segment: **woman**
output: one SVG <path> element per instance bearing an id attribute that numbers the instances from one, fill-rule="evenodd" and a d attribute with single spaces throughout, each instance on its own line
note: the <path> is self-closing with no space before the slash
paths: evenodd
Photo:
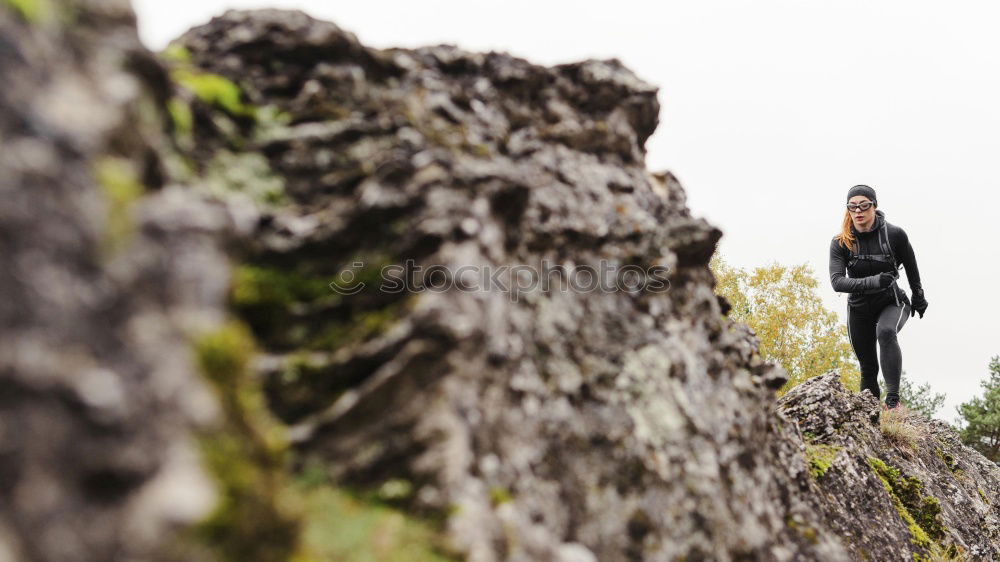
<path id="1" fill-rule="evenodd" d="M 861 369 L 861 391 L 868 390 L 879 400 L 881 393 L 877 378 L 880 362 L 887 388 L 883 410 L 898 408 L 902 357 L 897 336 L 909 317 L 918 312 L 922 318 L 928 304 L 925 299 L 913 250 L 903 229 L 887 222 L 883 211 L 878 211 L 875 190 L 865 185 L 856 185 L 848 191 L 847 208 L 840 233 L 833 238 L 830 249 L 830 278 L 835 291 L 849 293 L 847 322 L 849 339 Z M 900 263 L 904 266 L 913 297 L 911 302 L 906 293 L 896 284 Z M 880 357 L 876 355 L 876 341 L 880 350 Z"/>

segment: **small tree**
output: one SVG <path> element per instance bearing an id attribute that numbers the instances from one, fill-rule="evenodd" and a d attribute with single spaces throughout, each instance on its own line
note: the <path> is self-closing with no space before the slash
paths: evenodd
<path id="1" fill-rule="evenodd" d="M 778 392 L 779 396 L 792 387 L 811 377 L 833 370 L 837 371 L 843 384 L 849 389 L 858 391 L 860 378 L 844 325 L 839 324 L 836 314 L 824 307 L 818 292 L 819 283 L 807 265 L 787 267 L 775 263 L 748 271 L 728 265 L 717 252 L 708 264 L 716 278 L 716 293 L 726 298 L 731 306 L 727 316 L 734 321 L 747 324 L 756 334 L 760 342 L 760 354 L 764 359 L 778 363 L 788 372 L 790 379 Z"/>
<path id="2" fill-rule="evenodd" d="M 907 407 L 912 410 L 919 412 L 929 419 L 933 418 L 936 412 L 942 407 L 945 400 L 945 395 L 940 393 L 932 393 L 929 383 L 924 383 L 916 387 L 908 380 L 903 370 L 903 375 L 900 382 L 899 393 L 900 401 Z"/>
<path id="3" fill-rule="evenodd" d="M 983 397 L 976 397 L 969 401 L 958 406 L 958 411 L 965 425 L 961 430 L 961 436 L 964 443 L 972 447 L 994 462 L 1000 462 L 1000 356 L 994 356 L 989 365 L 989 379 L 980 382 L 984 392 Z"/>

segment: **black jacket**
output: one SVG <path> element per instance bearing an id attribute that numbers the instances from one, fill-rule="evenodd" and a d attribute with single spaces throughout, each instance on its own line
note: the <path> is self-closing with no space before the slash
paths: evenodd
<path id="1" fill-rule="evenodd" d="M 890 294 L 889 300 L 910 303 L 905 292 L 895 283 L 878 292 L 879 272 L 889 272 L 898 275 L 891 264 L 882 261 L 858 260 L 853 267 L 849 267 L 852 252 L 835 237 L 831 240 L 829 266 L 831 283 L 835 291 L 850 293 L 849 304 L 855 306 L 884 298 Z M 914 253 L 904 230 L 886 221 L 884 211 L 876 209 L 875 225 L 867 232 L 856 232 L 853 223 L 850 228 L 855 238 L 854 244 L 858 246 L 856 254 L 882 254 L 878 237 L 884 224 L 887 228 L 888 240 L 897 263 L 903 263 L 911 291 L 923 299 L 923 291 Z"/>

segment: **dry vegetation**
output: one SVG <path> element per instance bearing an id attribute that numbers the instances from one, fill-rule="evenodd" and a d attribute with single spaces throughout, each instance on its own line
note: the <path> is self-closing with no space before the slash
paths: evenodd
<path id="1" fill-rule="evenodd" d="M 918 443 L 926 437 L 927 430 L 922 422 L 923 418 L 919 412 L 910 409 L 901 403 L 898 408 L 881 412 L 880 421 L 880 429 L 883 436 L 889 441 L 901 449 L 908 451 L 914 451 Z"/>

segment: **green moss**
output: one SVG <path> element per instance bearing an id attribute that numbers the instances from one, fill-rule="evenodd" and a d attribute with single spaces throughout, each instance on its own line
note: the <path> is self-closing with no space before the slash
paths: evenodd
<path id="1" fill-rule="evenodd" d="M 911 534 L 911 543 L 926 548 L 931 548 L 932 542 L 939 543 L 945 537 L 945 530 L 940 518 L 941 507 L 936 497 L 922 495 L 923 484 L 916 477 L 902 477 L 898 469 L 888 466 L 880 459 L 870 456 L 868 460 L 874 472 L 883 484 L 900 516 L 907 524 Z"/>
<path id="2" fill-rule="evenodd" d="M 822 477 L 831 465 L 838 452 L 842 447 L 838 446 L 823 444 L 808 444 L 806 448 L 806 459 L 809 465 L 810 473 L 814 478 L 818 479 Z"/>
<path id="3" fill-rule="evenodd" d="M 229 79 L 217 74 L 199 71 L 187 66 L 183 66 L 172 71 L 171 75 L 174 81 L 187 89 L 208 105 L 219 108 L 234 117 L 256 119 L 256 107 L 242 102 L 242 90 Z"/>
<path id="4" fill-rule="evenodd" d="M 183 44 L 176 42 L 172 42 L 164 49 L 159 54 L 165 61 L 176 63 L 190 63 L 192 59 L 190 51 Z"/>
<path id="5" fill-rule="evenodd" d="M 985 503 L 990 504 L 990 502 L 987 496 L 984 491 L 980 488 L 976 488 L 979 494 Z"/>
<path id="6" fill-rule="evenodd" d="M 202 435 L 200 441 L 203 459 L 217 483 L 220 499 L 212 514 L 194 529 L 196 537 L 226 560 L 285 561 L 297 551 L 300 523 L 285 477 L 287 450 L 283 435 L 267 413 L 262 396 L 249 370 L 249 362 L 254 353 L 254 343 L 247 328 L 239 322 L 230 322 L 218 330 L 201 335 L 194 343 L 196 363 L 215 392 L 222 407 L 223 419 L 221 426 Z"/>
<path id="7" fill-rule="evenodd" d="M 817 437 L 814 433 L 807 431 L 803 431 L 803 436 L 806 440 L 811 441 L 816 439 Z"/>
<path id="8" fill-rule="evenodd" d="M 254 345 L 250 335 L 239 323 L 231 322 L 218 330 L 204 334 L 194 342 L 197 362 L 201 371 L 219 391 L 239 390 L 245 376 L 249 359 L 254 352 Z"/>
<path id="9" fill-rule="evenodd" d="M 914 562 L 923 562 L 964 561 L 968 560 L 963 547 L 955 544 L 944 545 L 934 542 L 928 550 L 928 555 L 924 556 L 915 552 L 912 555 Z"/>
<path id="10" fill-rule="evenodd" d="M 41 23 L 49 20 L 54 14 L 54 8 L 49 0 L 0 0 L 0 5 L 4 5 L 15 12 L 26 22 L 32 24 Z"/>
<path id="11" fill-rule="evenodd" d="M 946 452 L 942 448 L 938 447 L 934 449 L 936 454 L 944 462 L 951 472 L 956 478 L 964 477 L 964 471 L 958 467 L 954 460 L 954 457 Z"/>
<path id="12" fill-rule="evenodd" d="M 434 525 L 414 517 L 401 510 L 368 499 L 364 496 L 331 486 L 320 486 L 305 492 L 306 524 L 303 536 L 306 551 L 310 560 L 335 560 L 347 562 L 446 562 L 453 559 L 446 553 L 439 529 Z"/>
<path id="13" fill-rule="evenodd" d="M 230 299 L 233 307 L 249 324 L 258 338 L 270 345 L 277 344 L 281 347 L 299 347 L 305 342 L 310 330 L 314 331 L 319 328 L 304 325 L 307 319 L 303 319 L 300 311 L 303 307 L 321 304 L 333 305 L 343 298 L 329 287 L 329 279 L 321 276 L 308 276 L 276 268 L 246 264 L 237 267 L 234 272 L 230 293 Z"/>
<path id="14" fill-rule="evenodd" d="M 346 318 L 325 318 L 335 313 L 318 313 L 308 320 L 289 318 L 282 323 L 263 328 L 273 344 L 279 348 L 289 345 L 295 340 L 303 342 L 279 370 L 266 378 L 265 386 L 272 410 L 286 423 L 294 423 L 311 414 L 322 410 L 330 405 L 347 390 L 358 384 L 365 373 L 345 373 L 324 362 L 315 363 L 306 349 L 327 352 L 383 334 L 404 315 L 410 306 L 409 301 L 400 301 L 379 310 L 354 312 Z M 295 334 L 302 329 L 306 335 Z M 314 326 L 313 321 L 322 323 Z"/>
<path id="15" fill-rule="evenodd" d="M 927 533 L 934 540 L 939 541 L 944 538 L 945 532 L 943 524 L 940 519 L 941 507 L 938 499 L 932 496 L 920 496 L 919 501 L 920 502 L 914 514 L 917 522 Z"/>
<path id="16" fill-rule="evenodd" d="M 956 469 L 953 456 L 943 451 L 940 447 L 935 447 L 935 453 L 946 465 L 950 471 L 954 472 Z"/>
<path id="17" fill-rule="evenodd" d="M 97 160 L 93 165 L 92 171 L 95 181 L 101 190 L 107 201 L 107 216 L 103 243 L 106 249 L 113 249 L 119 246 L 132 234 L 134 227 L 131 215 L 132 205 L 145 191 L 131 161 L 121 157 L 106 156 Z"/>
<path id="18" fill-rule="evenodd" d="M 497 506 L 512 501 L 513 497 L 505 487 L 495 486 L 490 489 L 490 496 L 492 506 Z"/>
<path id="19" fill-rule="evenodd" d="M 193 132 L 193 116 L 189 105 L 184 101 L 177 97 L 172 97 L 167 103 L 167 109 L 172 121 L 175 134 L 184 138 L 190 137 Z"/>
<path id="20" fill-rule="evenodd" d="M 322 277 L 311 277 L 275 268 L 245 264 L 236 268 L 231 293 L 232 302 L 239 310 L 251 307 L 275 307 L 284 309 L 294 303 L 311 302 L 324 298 L 339 299 L 338 295 L 329 287 L 329 279 Z"/>
<path id="21" fill-rule="evenodd" d="M 378 309 L 357 311 L 345 320 L 332 322 L 316 337 L 311 340 L 307 345 L 310 349 L 330 351 L 357 342 L 366 340 L 383 334 L 403 317 L 416 300 L 416 295 L 410 294 L 400 300 Z"/>
<path id="22" fill-rule="evenodd" d="M 385 293 L 379 290 L 381 259 L 374 259 L 351 280 L 352 284 L 365 282 L 365 290 L 347 295 L 335 291 L 331 285 L 338 280 L 332 277 L 307 276 L 274 268 L 245 265 L 236 269 L 231 295 L 233 305 L 243 318 L 249 322 L 257 337 L 273 348 L 328 351 L 384 333 L 401 318 L 417 299 L 417 293 L 400 294 L 395 301 L 388 300 Z"/>

